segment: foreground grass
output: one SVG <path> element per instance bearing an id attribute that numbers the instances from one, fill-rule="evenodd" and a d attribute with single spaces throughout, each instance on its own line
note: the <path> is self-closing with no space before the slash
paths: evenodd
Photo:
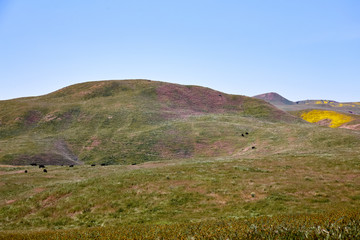
<path id="1" fill-rule="evenodd" d="M 360 207 L 360 163 L 358 153 L 341 151 L 336 154 L 279 154 L 267 157 L 242 159 L 234 157 L 224 158 L 205 158 L 156 162 L 130 166 L 110 166 L 102 167 L 78 166 L 72 167 L 48 166 L 48 173 L 43 173 L 41 169 L 34 167 L 2 167 L 0 189 L 0 230 L 33 230 L 83 228 L 94 227 L 117 227 L 141 224 L 147 225 L 156 224 L 171 224 L 238 219 L 265 216 L 300 214 L 324 214 L 340 209 L 355 209 Z M 26 168 L 28 173 L 23 173 Z"/>
<path id="2" fill-rule="evenodd" d="M 47 239 L 144 239 L 360 239 L 360 212 L 355 210 L 344 212 L 340 211 L 324 214 L 311 215 L 309 214 L 253 218 L 237 220 L 211 221 L 196 223 L 189 223 L 165 225 L 137 225 L 113 227 L 80 229 L 49 231 L 13 232 L 0 232 L 0 239 L 32 239 L 36 240 Z"/>

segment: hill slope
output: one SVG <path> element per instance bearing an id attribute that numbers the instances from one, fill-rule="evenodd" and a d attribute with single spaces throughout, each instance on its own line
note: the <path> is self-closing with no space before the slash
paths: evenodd
<path id="1" fill-rule="evenodd" d="M 297 118 L 274 107 L 264 101 L 243 96 L 231 95 L 199 86 L 186 86 L 146 80 L 125 80 L 121 81 L 110 81 L 88 82 L 67 87 L 43 96 L 0 101 L 0 162 L 8 164 L 27 164 L 32 162 L 48 164 L 70 164 L 93 163 L 124 164 L 172 158 L 186 158 L 198 156 L 218 156 L 232 154 L 249 147 L 252 142 L 240 135 L 253 130 L 252 124 L 237 124 L 244 119 L 287 123 L 298 122 Z M 226 124 L 225 118 L 232 119 Z"/>

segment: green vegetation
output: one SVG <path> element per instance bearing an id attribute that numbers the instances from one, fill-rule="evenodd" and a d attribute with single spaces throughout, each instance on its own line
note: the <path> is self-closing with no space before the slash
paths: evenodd
<path id="1" fill-rule="evenodd" d="M 38 167 L 1 167 L 0 206 L 0 224 L 3 230 L 38 229 L 56 229 L 80 227 L 113 226 L 140 224 L 170 224 L 225 219 L 233 219 L 267 215 L 323 213 L 340 209 L 354 209 L 359 206 L 360 184 L 358 177 L 360 173 L 359 155 L 352 152 L 344 151 L 338 154 L 332 153 L 307 154 L 280 154 L 264 157 L 242 158 L 198 158 L 186 160 L 172 160 L 125 166 L 118 165 L 101 167 L 77 166 L 73 168 L 57 166 L 47 166 L 48 173 L 43 173 Z M 24 169 L 30 171 L 25 174 Z"/>

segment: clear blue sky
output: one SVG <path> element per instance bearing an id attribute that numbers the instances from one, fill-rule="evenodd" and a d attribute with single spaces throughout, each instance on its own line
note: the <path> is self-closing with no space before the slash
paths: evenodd
<path id="1" fill-rule="evenodd" d="M 272 91 L 277 92 L 290 100 L 321 99 L 330 99 L 340 101 L 360 101 L 360 1 L 356 0 L 270 0 L 138 0 L 0 0 L 0 99 L 41 95 L 75 83 L 95 80 L 141 78 L 184 84 L 201 85 L 229 93 L 251 96 Z"/>

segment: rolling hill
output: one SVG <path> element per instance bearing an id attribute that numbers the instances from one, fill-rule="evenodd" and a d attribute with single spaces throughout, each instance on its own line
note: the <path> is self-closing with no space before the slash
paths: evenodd
<path id="1" fill-rule="evenodd" d="M 89 82 L 73 85 L 43 96 L 0 101 L 0 162 L 6 164 L 15 164 L 22 165 L 31 163 L 54 164 L 58 165 L 65 164 L 99 163 L 114 164 L 125 164 L 173 158 L 187 158 L 199 156 L 219 156 L 239 153 L 254 143 L 241 135 L 247 132 L 254 134 L 256 124 L 242 124 L 238 121 L 255 121 L 293 123 L 299 122 L 299 119 L 261 100 L 243 96 L 227 94 L 207 88 L 196 86 L 187 86 L 147 80 L 121 80 L 117 81 L 107 81 Z"/>

